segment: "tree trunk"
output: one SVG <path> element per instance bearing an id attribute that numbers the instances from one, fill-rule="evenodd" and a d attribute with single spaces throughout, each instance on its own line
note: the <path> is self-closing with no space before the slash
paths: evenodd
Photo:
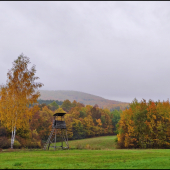
<path id="1" fill-rule="evenodd" d="M 16 126 L 15 125 L 14 130 L 12 130 L 11 143 L 11 149 L 13 149 L 13 147 L 15 139 L 16 130 Z"/>

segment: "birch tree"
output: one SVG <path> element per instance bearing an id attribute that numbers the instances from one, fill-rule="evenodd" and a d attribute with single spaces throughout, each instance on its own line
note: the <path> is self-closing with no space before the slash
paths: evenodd
<path id="1" fill-rule="evenodd" d="M 29 70 L 28 68 L 28 64 L 30 64 L 30 59 L 22 54 L 13 62 L 13 68 L 8 71 L 7 76 L 7 81 L 6 85 L 2 86 L 1 85 L 0 94 L 0 120 L 3 125 L 8 129 L 11 130 L 12 135 L 11 136 L 11 148 L 13 148 L 16 133 L 17 129 L 23 128 L 29 126 L 29 121 L 34 113 L 38 111 L 39 109 L 40 108 L 36 105 L 32 105 L 37 102 L 37 100 L 40 95 L 40 93 L 37 89 L 41 87 L 42 87 L 43 83 L 36 83 L 35 80 L 39 79 L 39 78 L 35 76 L 36 70 L 34 64 Z"/>

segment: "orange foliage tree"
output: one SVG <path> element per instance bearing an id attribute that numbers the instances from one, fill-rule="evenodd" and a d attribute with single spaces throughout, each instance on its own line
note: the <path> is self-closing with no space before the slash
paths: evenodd
<path id="1" fill-rule="evenodd" d="M 169 101 L 158 102 L 154 102 L 150 100 L 147 104 L 145 99 L 139 103 L 136 99 L 130 104 L 130 108 L 123 111 L 122 115 L 121 113 L 121 118 L 118 124 L 118 144 L 120 148 L 170 148 L 170 105 Z"/>

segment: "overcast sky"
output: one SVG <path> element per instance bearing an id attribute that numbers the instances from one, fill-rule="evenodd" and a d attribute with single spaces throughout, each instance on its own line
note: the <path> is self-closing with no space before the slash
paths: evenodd
<path id="1" fill-rule="evenodd" d="M 136 97 L 139 101 L 143 98 L 147 100 L 150 99 L 155 100 L 167 100 L 170 96 L 170 2 L 109 2 L 19 2 L 1 2 L 0 3 L 0 84 L 5 84 L 8 70 L 12 67 L 12 62 L 22 53 L 30 58 L 31 65 L 35 64 L 37 70 L 36 75 L 41 78 L 38 80 L 44 84 L 41 90 L 71 90 L 84 92 L 110 99 L 127 102 L 131 102 Z"/>

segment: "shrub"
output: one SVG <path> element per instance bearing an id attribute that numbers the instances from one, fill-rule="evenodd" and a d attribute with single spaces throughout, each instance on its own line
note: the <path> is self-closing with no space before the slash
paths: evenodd
<path id="1" fill-rule="evenodd" d="M 21 136 L 16 136 L 16 140 L 19 141 L 20 145 L 21 143 L 21 147 L 26 147 L 27 143 L 26 144 L 26 139 L 19 137 Z"/>
<path id="2" fill-rule="evenodd" d="M 5 149 L 10 148 L 11 143 L 10 142 L 7 137 L 0 137 L 0 148 Z"/>
<path id="3" fill-rule="evenodd" d="M 30 148 L 28 149 L 35 148 L 41 148 L 42 147 L 41 143 L 42 142 L 35 139 L 25 139 L 18 136 L 16 136 L 17 141 L 19 142 L 21 146 L 18 147 L 22 148 L 20 147 L 25 148 Z"/>
<path id="4" fill-rule="evenodd" d="M 14 146 L 12 146 L 16 149 L 22 148 L 21 147 L 21 143 L 20 145 L 19 141 L 15 140 L 14 142 Z"/>
<path id="5" fill-rule="evenodd" d="M 116 142 L 118 142 L 118 138 L 116 137 L 114 140 L 114 142 L 118 143 Z"/>
<path id="6" fill-rule="evenodd" d="M 5 136 L 7 136 L 7 132 L 5 128 L 6 127 L 0 127 L 0 137 Z"/>

